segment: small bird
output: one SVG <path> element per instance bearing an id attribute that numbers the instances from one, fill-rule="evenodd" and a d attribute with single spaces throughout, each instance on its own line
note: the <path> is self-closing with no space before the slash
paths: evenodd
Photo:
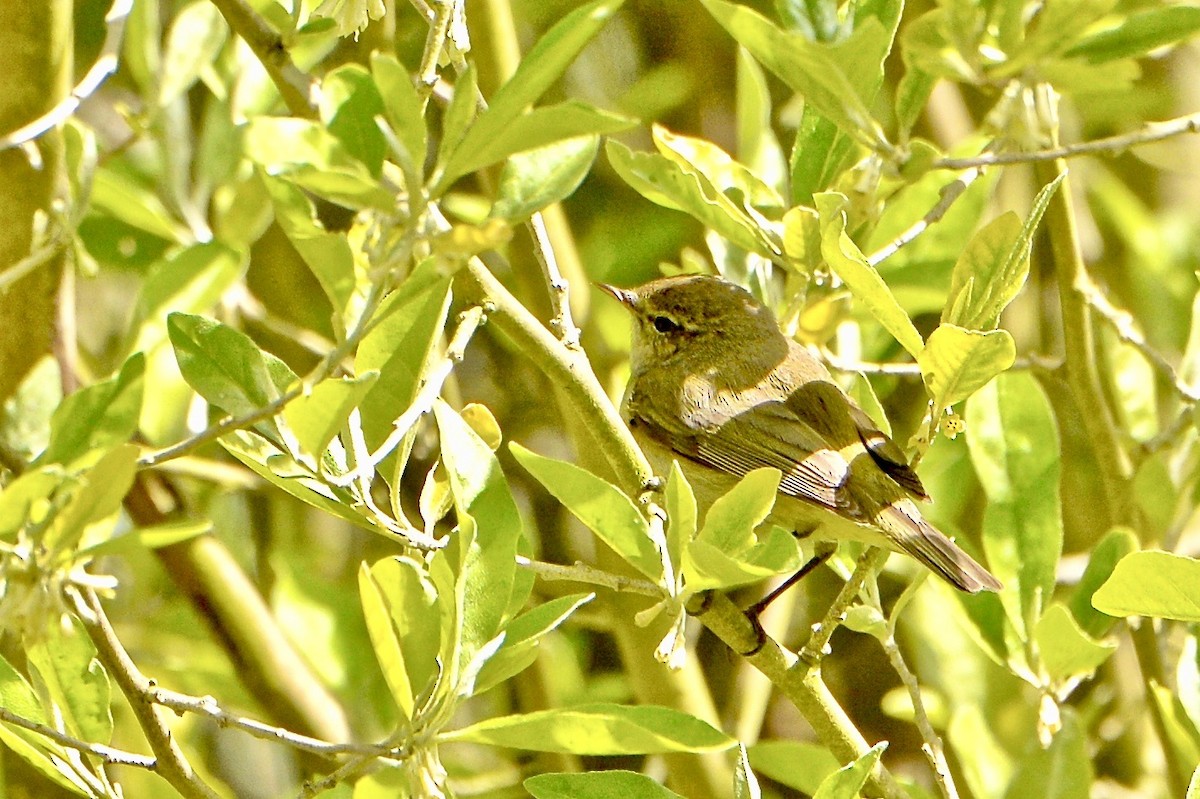
<path id="1" fill-rule="evenodd" d="M 1003 586 L 996 578 L 923 518 L 914 501 L 930 498 L 901 450 L 833 380 L 828 370 L 805 349 L 781 332 L 771 312 L 742 288 L 710 275 L 686 275 L 656 279 L 631 290 L 600 284 L 634 315 L 630 379 L 622 404 L 622 415 L 658 473 L 665 473 L 676 458 L 700 499 L 709 501 L 729 490 L 742 476 L 759 467 L 774 467 L 782 473 L 779 495 L 769 521 L 819 541 L 855 540 L 907 554 L 964 592 L 997 591 Z M 832 552 L 829 547 L 783 586 L 791 584 Z"/>

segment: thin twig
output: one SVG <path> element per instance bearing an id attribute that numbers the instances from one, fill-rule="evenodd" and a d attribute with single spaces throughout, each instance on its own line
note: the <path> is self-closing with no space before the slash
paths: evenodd
<path id="1" fill-rule="evenodd" d="M 548 289 L 552 315 L 549 324 L 550 328 L 558 333 L 560 341 L 570 349 L 578 349 L 580 345 L 580 329 L 574 324 L 568 296 L 569 284 L 562 276 L 543 215 L 539 212 L 532 215 L 527 224 L 532 236 L 534 253 L 542 269 Z"/>
<path id="2" fill-rule="evenodd" d="M 543 580 L 552 581 L 569 581 L 604 587 L 616 592 L 633 593 L 663 599 L 666 593 L 662 587 L 648 581 L 626 577 L 602 570 L 577 561 L 574 565 L 569 566 L 534 560 L 518 555 L 516 561 L 518 566 L 528 569 Z"/>
<path id="3" fill-rule="evenodd" d="M 1121 340 L 1138 350 L 1143 356 L 1169 379 L 1177 392 L 1187 401 L 1194 404 L 1200 400 L 1200 391 L 1184 382 L 1164 356 L 1151 346 L 1137 327 L 1131 314 L 1115 306 L 1085 272 L 1077 281 L 1075 288 L 1083 297 L 1084 301 L 1110 325 Z"/>
<path id="4" fill-rule="evenodd" d="M 218 799 L 218 794 L 197 775 L 175 740 L 170 729 L 160 716 L 151 698 L 152 684 L 138 669 L 115 634 L 94 591 L 89 588 L 80 589 L 72 587 L 67 591 L 75 606 L 75 610 L 96 647 L 98 656 L 125 696 L 156 758 L 156 771 L 186 799 Z"/>
<path id="5" fill-rule="evenodd" d="M 905 661 L 894 637 L 893 623 L 889 621 L 886 634 L 880 640 L 889 662 L 900 677 L 908 693 L 913 706 L 914 720 L 923 739 L 922 750 L 929 760 L 937 781 L 946 799 L 958 799 L 958 792 L 945 756 L 943 743 L 929 719 L 922 700 L 920 686 L 915 676 Z"/>
<path id="6" fill-rule="evenodd" d="M 98 757 L 108 763 L 137 767 L 155 771 L 157 767 L 157 759 L 99 744 L 80 740 L 42 723 L 25 718 L 16 714 L 4 707 L 0 707 L 0 720 L 42 735 L 62 745 L 78 751 Z"/>
<path id="7" fill-rule="evenodd" d="M 91 96 L 108 77 L 116 71 L 124 32 L 125 22 L 132 8 L 133 0 L 114 0 L 105 17 L 106 32 L 99 56 L 88 71 L 68 96 L 43 115 L 0 138 L 0 150 L 12 149 L 30 142 L 63 123 L 75 113 L 82 101 Z"/>
<path id="8" fill-rule="evenodd" d="M 910 243 L 932 225 L 942 219 L 956 201 L 964 194 L 971 184 L 983 174 L 982 168 L 973 168 L 942 188 L 938 202 L 919 220 L 878 251 L 867 258 L 869 264 L 877 266 L 904 246 Z"/>
<path id="9" fill-rule="evenodd" d="M 395 747 L 382 744 L 333 743 L 234 714 L 221 708 L 212 696 L 196 697 L 153 686 L 148 693 L 150 700 L 177 713 L 191 713 L 204 716 L 215 722 L 219 727 L 238 729 L 253 737 L 286 745 L 299 750 L 330 757 L 342 754 L 358 754 L 376 757 L 380 756 L 395 757 L 399 755 Z"/>
<path id="10" fill-rule="evenodd" d="M 438 67 L 454 15 L 455 0 L 440 0 L 433 5 L 433 12 L 418 72 L 420 84 L 431 91 L 438 80 Z"/>
<path id="11" fill-rule="evenodd" d="M 1098 153 L 1119 153 L 1139 145 L 1144 145 L 1187 133 L 1200 132 L 1200 112 L 1170 120 L 1148 124 L 1141 130 L 1096 140 L 1029 152 L 984 153 L 977 156 L 961 158 L 945 158 L 934 161 L 931 168 L 957 170 L 999 165 L 1044 162 Z"/>
<path id="12" fill-rule="evenodd" d="M 838 594 L 821 621 L 813 626 L 811 636 L 799 653 L 799 660 L 805 669 L 815 669 L 829 650 L 829 642 L 836 629 L 844 621 L 847 610 L 864 584 L 868 576 L 878 569 L 888 557 L 888 551 L 875 547 L 867 547 L 859 557 L 853 572 Z"/>

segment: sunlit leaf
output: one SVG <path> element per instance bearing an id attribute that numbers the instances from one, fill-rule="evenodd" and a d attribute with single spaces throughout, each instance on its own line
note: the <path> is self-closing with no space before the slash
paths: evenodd
<path id="1" fill-rule="evenodd" d="M 172 103 L 198 80 L 202 70 L 210 66 L 224 45 L 228 34 L 228 28 L 216 6 L 208 3 L 191 3 L 180 9 L 171 22 L 165 44 L 159 81 L 158 104 L 164 108 Z"/>
<path id="2" fill-rule="evenodd" d="M 1011 589 L 1000 594 L 1009 617 L 1017 629 L 1023 629 L 1027 619 L 1036 619 L 1055 590 L 1057 564 L 1062 550 L 1063 530 L 1059 492 L 1060 455 L 1058 429 L 1047 397 L 1030 374 L 1008 372 L 999 376 L 968 399 L 965 412 L 971 458 L 989 501 L 984 513 L 984 544 L 992 572 Z"/>
<path id="3" fill-rule="evenodd" d="M 856 799 L 887 746 L 887 742 L 881 742 L 873 747 L 853 762 L 825 778 L 812 799 Z"/>
<path id="4" fill-rule="evenodd" d="M 374 384 L 379 373 L 367 372 L 356 377 L 329 378 L 314 386 L 311 392 L 296 398 L 284 408 L 283 415 L 290 429 L 306 454 L 319 458 L 335 435 L 342 429 L 351 413 Z"/>
<path id="5" fill-rule="evenodd" d="M 877 271 L 869 263 L 845 231 L 846 220 L 844 208 L 847 201 L 843 195 L 825 193 L 817 196 L 816 201 L 821 223 L 821 250 L 829 266 L 846 284 L 854 295 L 914 358 L 920 355 L 925 343 L 909 318 Z"/>
<path id="6" fill-rule="evenodd" d="M 1034 628 L 1034 639 L 1037 643 L 1039 657 L 1050 679 L 1061 683 L 1073 678 L 1092 674 L 1116 649 L 1116 643 L 1094 641 L 1081 629 L 1065 606 L 1058 602 L 1049 606 Z"/>
<path id="7" fill-rule="evenodd" d="M 595 595 L 590 593 L 564 596 L 544 603 L 515 618 L 506 625 L 503 644 L 481 669 L 476 679 L 475 692 L 481 693 L 519 673 L 532 663 L 537 656 L 541 639 L 560 625 L 577 609 L 593 599 Z"/>
<path id="8" fill-rule="evenodd" d="M 940 415 L 942 410 L 967 398 L 996 376 L 1011 367 L 1015 360 L 1015 344 L 1010 334 L 1004 330 L 981 331 L 968 330 L 953 324 L 943 323 L 933 331 L 917 359 L 925 382 L 934 401 L 936 415 Z"/>
<path id="9" fill-rule="evenodd" d="M 371 71 L 382 99 L 387 120 L 405 150 L 405 154 L 416 177 L 421 175 L 426 158 L 427 142 L 426 126 L 421 103 L 409 72 L 392 54 L 375 52 L 371 56 Z"/>
<path id="10" fill-rule="evenodd" d="M 441 401 L 433 406 L 441 441 L 442 461 L 446 468 L 454 498 L 459 529 L 451 544 L 458 561 L 458 589 L 462 592 L 461 615 L 464 661 L 469 661 L 499 630 L 509 607 L 515 586 L 528 584 L 517 582 L 515 573 L 518 543 L 522 535 L 521 518 L 494 453 L 455 412 Z"/>
<path id="11" fill-rule="evenodd" d="M 1092 596 L 1092 604 L 1098 610 L 1109 615 L 1120 617 L 1136 615 L 1165 618 L 1191 622 L 1200 621 L 1200 564 L 1200 560 L 1162 551 L 1131 552 L 1117 563 L 1110 577 Z"/>
<path id="12" fill-rule="evenodd" d="M 443 733 L 439 740 L 483 743 L 533 751 L 603 755 L 722 751 L 733 745 L 734 741 L 705 722 L 676 710 L 651 705 L 631 706 L 593 704 L 487 719 L 464 728 Z"/>
<path id="13" fill-rule="evenodd" d="M 1037 796 L 1047 799 L 1088 799 L 1093 777 L 1092 759 L 1089 755 L 1085 732 L 1072 709 L 1064 708 L 1062 712 L 1062 726 L 1054 736 L 1049 746 L 1044 748 L 1035 742 L 1030 746 L 1024 759 L 1020 762 L 1004 796 L 1008 799 Z"/>
<path id="14" fill-rule="evenodd" d="M 137 428 L 142 403 L 145 360 L 141 353 L 136 353 L 127 360 L 116 376 L 84 388 L 65 398 L 56 410 L 51 421 L 50 441 L 39 462 L 68 463 L 91 449 L 103 449 L 131 439 Z"/>
<path id="15" fill-rule="evenodd" d="M 514 221 L 521 220 L 542 209 L 571 195 L 587 175 L 598 151 L 600 139 L 598 135 L 586 135 L 557 142 L 510 156 L 503 169 L 499 181 L 499 195 L 489 215 Z"/>
<path id="16" fill-rule="evenodd" d="M 633 502 L 617 487 L 583 469 L 572 464 L 539 455 L 513 442 L 509 447 L 516 460 L 545 486 L 547 490 L 614 551 L 645 576 L 657 581 L 662 575 L 661 556 L 653 545 L 646 520 Z"/>

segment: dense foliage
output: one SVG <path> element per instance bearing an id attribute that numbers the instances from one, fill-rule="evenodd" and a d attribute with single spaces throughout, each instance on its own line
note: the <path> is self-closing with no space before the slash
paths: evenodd
<path id="1" fill-rule="evenodd" d="M 1200 387 L 1194 115 L 1200 9 L 1159 0 L 980 0 L 536 1 L 371 0 L 4 0 L 14 27 L 0 36 L 10 90 L 0 108 L 0 315 L 0 736 L 5 796 L 588 796 L 1051 797 L 1200 795 L 1200 566 L 1194 529 Z M 788 532 L 764 525 L 781 475 L 754 471 L 711 509 L 699 508 L 681 471 L 654 477 L 613 407 L 625 380 L 629 319 L 592 281 L 631 285 L 665 272 L 715 272 L 754 291 L 914 458 L 935 502 L 925 512 L 1006 583 L 1001 594 L 961 595 L 902 558 L 847 547 L 762 616 L 765 640 L 740 610 L 812 553 Z"/>

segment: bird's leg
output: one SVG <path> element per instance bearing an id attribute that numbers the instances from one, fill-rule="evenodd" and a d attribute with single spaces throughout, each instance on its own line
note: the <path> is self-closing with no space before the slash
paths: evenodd
<path id="1" fill-rule="evenodd" d="M 756 623 L 759 615 L 777 598 L 823 563 L 829 559 L 836 550 L 836 544 L 828 542 L 822 542 L 815 547 L 814 554 L 799 570 L 773 590 L 766 597 L 745 609 L 745 614 Z"/>

